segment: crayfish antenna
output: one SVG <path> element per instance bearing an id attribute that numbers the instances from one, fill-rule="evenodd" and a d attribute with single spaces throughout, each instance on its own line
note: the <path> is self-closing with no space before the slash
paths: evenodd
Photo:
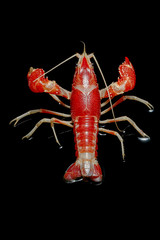
<path id="1" fill-rule="evenodd" d="M 81 42 L 83 43 L 84 47 L 83 54 L 87 53 L 86 52 L 86 46 L 84 42 L 82 40 Z"/>
<path id="2" fill-rule="evenodd" d="M 63 64 L 75 57 L 79 57 L 79 54 L 75 53 L 77 54 L 74 54 L 68 58 L 58 64 L 43 74 L 36 78 L 33 82 L 37 81 L 39 78 L 44 76 L 49 73 Z"/>

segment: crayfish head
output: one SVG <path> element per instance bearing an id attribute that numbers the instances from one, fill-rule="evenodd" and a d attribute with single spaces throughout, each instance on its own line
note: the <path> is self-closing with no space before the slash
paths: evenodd
<path id="1" fill-rule="evenodd" d="M 77 64 L 79 69 L 86 68 L 84 69 L 89 68 L 87 69 L 92 68 L 93 68 L 92 65 L 91 61 L 90 60 L 93 55 L 94 54 L 89 54 L 89 56 L 86 52 L 86 46 L 84 42 L 82 41 L 80 42 L 82 42 L 84 46 L 83 53 L 81 54 L 77 54 L 77 56 L 79 59 L 78 64 Z"/>
<path id="2" fill-rule="evenodd" d="M 92 64 L 90 60 L 91 56 L 90 58 L 90 53 L 89 56 L 86 52 L 82 52 L 84 53 L 78 55 L 78 59 L 79 58 L 78 64 L 77 64 L 79 69 L 92 69 L 93 68 Z"/>
<path id="3" fill-rule="evenodd" d="M 81 56 L 79 53 L 79 59 L 75 73 L 73 81 L 74 86 L 75 85 L 80 85 L 84 87 L 85 88 L 90 87 L 92 85 L 97 85 L 97 79 L 95 74 L 94 71 L 92 64 L 90 60 L 91 57 L 84 52 Z"/>

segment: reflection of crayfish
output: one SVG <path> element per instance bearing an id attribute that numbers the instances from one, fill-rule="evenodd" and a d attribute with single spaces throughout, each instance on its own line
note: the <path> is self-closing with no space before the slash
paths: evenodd
<path id="1" fill-rule="evenodd" d="M 15 118 L 11 122 L 15 121 L 15 126 L 19 120 L 31 114 L 40 113 L 44 113 L 51 114 L 68 118 L 71 117 L 71 121 L 65 121 L 54 117 L 50 119 L 44 118 L 38 122 L 32 130 L 25 136 L 22 138 L 30 138 L 31 136 L 42 123 L 50 123 L 57 143 L 59 143 L 54 126 L 56 124 L 62 124 L 72 128 L 75 136 L 76 161 L 65 171 L 64 179 L 69 182 L 73 182 L 80 179 L 89 179 L 95 182 L 102 182 L 102 172 L 97 160 L 97 136 L 99 131 L 117 136 L 121 143 L 122 155 L 124 160 L 124 149 L 123 140 L 121 136 L 118 132 L 99 127 L 99 123 L 104 124 L 115 122 L 116 126 L 118 121 L 128 121 L 139 133 L 143 137 L 148 137 L 129 117 L 123 116 L 116 118 L 114 114 L 113 108 L 127 99 L 141 102 L 151 109 L 154 107 L 149 102 L 134 96 L 123 96 L 112 105 L 111 99 L 118 95 L 133 89 L 135 87 L 136 79 L 134 68 L 128 58 L 126 57 L 124 62 L 119 67 L 119 72 L 120 76 L 117 82 L 114 82 L 107 86 L 103 73 L 94 54 L 87 55 L 84 44 L 84 50 L 81 55 L 77 53 L 68 58 L 47 72 L 46 73 L 41 69 L 30 68 L 29 72 L 27 76 L 29 86 L 32 91 L 37 93 L 44 92 L 49 93 L 52 98 L 64 106 L 71 109 L 71 114 L 66 114 L 43 109 L 32 110 L 22 115 Z M 79 60 L 74 75 L 72 87 L 72 91 L 65 90 L 54 81 L 48 80 L 44 75 L 76 56 Z M 90 59 L 93 58 L 100 72 L 106 87 L 100 91 L 99 89 L 93 66 Z M 101 121 L 100 116 L 111 110 L 114 118 Z M 60 100 L 56 95 L 64 97 L 70 101 L 70 106 L 67 105 Z M 101 112 L 101 107 L 103 107 L 110 102 L 110 107 L 102 111 Z M 109 99 L 101 104 L 101 99 L 107 98 Z"/>

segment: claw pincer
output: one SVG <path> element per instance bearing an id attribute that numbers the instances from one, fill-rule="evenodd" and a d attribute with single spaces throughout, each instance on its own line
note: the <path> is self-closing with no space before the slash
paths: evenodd
<path id="1" fill-rule="evenodd" d="M 135 87 L 136 81 L 136 76 L 135 71 L 133 66 L 127 57 L 125 57 L 125 61 L 119 66 L 119 70 L 120 78 L 118 78 L 118 84 L 120 85 L 124 85 L 124 92 L 126 92 L 133 89 Z"/>
<path id="2" fill-rule="evenodd" d="M 43 69 L 35 69 L 31 67 L 27 75 L 28 83 L 28 87 L 29 85 L 30 90 L 36 93 L 41 93 L 46 92 L 52 94 L 59 94 L 60 92 L 60 87 L 56 83 L 55 81 L 51 81 L 44 77 L 45 73 Z"/>
<path id="3" fill-rule="evenodd" d="M 105 98 L 108 97 L 108 91 L 109 91 L 111 98 L 112 98 L 120 94 L 122 94 L 131 90 L 135 87 L 136 81 L 136 76 L 135 71 L 133 66 L 127 57 L 125 57 L 125 61 L 119 66 L 119 73 L 120 77 L 118 77 L 118 81 L 117 82 L 113 82 L 108 88 L 108 90 L 104 95 Z"/>

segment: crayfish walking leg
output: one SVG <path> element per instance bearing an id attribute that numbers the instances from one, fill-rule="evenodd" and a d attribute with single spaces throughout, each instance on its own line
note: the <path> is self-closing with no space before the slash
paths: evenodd
<path id="1" fill-rule="evenodd" d="M 71 125 L 71 121 L 63 121 L 56 118 L 50 118 L 52 119 L 45 118 L 41 120 L 40 120 L 30 132 L 21 139 L 27 138 L 27 139 L 31 137 L 33 134 L 38 128 L 43 123 L 50 123 L 55 137 L 57 143 L 60 145 L 60 144 L 56 135 L 56 133 L 54 127 L 54 123 L 66 125 L 67 126 L 73 128 L 72 123 Z"/>
<path id="2" fill-rule="evenodd" d="M 141 136 L 145 138 L 149 138 L 149 136 L 142 131 L 136 124 L 132 119 L 126 116 L 122 116 L 114 119 L 109 119 L 101 121 L 98 122 L 102 124 L 110 123 L 114 122 L 127 121 L 138 131 Z"/>
<path id="3" fill-rule="evenodd" d="M 125 155 L 124 148 L 123 139 L 118 132 L 112 130 L 101 128 L 98 129 L 100 130 L 98 131 L 103 132 L 114 135 L 115 136 L 117 136 L 120 141 L 121 145 L 122 157 L 124 161 Z"/>
<path id="4" fill-rule="evenodd" d="M 152 105 L 147 101 L 138 97 L 134 96 L 129 96 L 125 95 L 127 96 L 123 96 L 118 100 L 114 103 L 112 107 L 114 108 L 114 107 L 128 99 L 129 100 L 131 100 L 139 102 L 145 105 L 150 109 L 148 110 L 152 110 L 154 109 L 153 105 Z M 111 107 L 108 107 L 108 108 L 101 112 L 101 116 L 102 115 L 106 113 L 111 110 Z M 110 100 L 108 100 L 104 102 L 101 107 L 103 107 L 110 102 L 108 101 Z"/>
<path id="5" fill-rule="evenodd" d="M 36 110 L 31 110 L 19 116 L 18 116 L 12 120 L 11 120 L 9 124 L 10 124 L 15 121 L 14 126 L 16 126 L 19 121 L 25 117 L 33 114 L 39 113 L 43 113 L 55 115 L 65 117 L 71 117 L 71 116 L 70 114 L 66 114 L 62 113 L 49 110 L 45 109 L 34 109 Z"/>

